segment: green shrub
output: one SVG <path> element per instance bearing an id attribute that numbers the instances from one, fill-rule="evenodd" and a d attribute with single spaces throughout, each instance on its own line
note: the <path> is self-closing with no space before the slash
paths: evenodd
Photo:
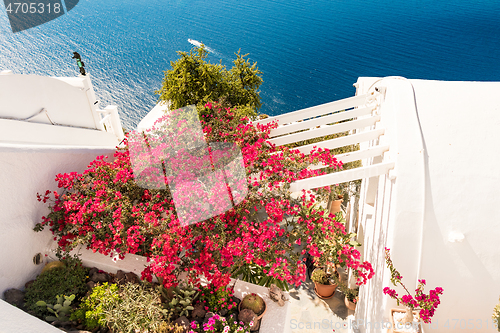
<path id="1" fill-rule="evenodd" d="M 118 293 L 118 286 L 115 284 L 108 284 L 107 282 L 100 285 L 95 286 L 91 294 L 85 297 L 77 310 L 71 315 L 70 319 L 73 320 L 84 323 L 87 328 L 93 330 L 94 328 L 107 326 L 107 322 L 106 313 L 119 304 L 121 299 Z"/>
<path id="2" fill-rule="evenodd" d="M 160 100 L 171 102 L 171 110 L 191 105 L 202 106 L 211 101 L 217 101 L 228 107 L 247 106 L 245 112 L 247 116 L 257 116 L 256 111 L 262 106 L 258 89 L 263 81 L 260 76 L 261 72 L 257 67 L 255 63 L 251 64 L 240 52 L 236 53 L 236 58 L 233 62 L 233 67 L 229 70 L 221 64 L 212 64 L 206 61 L 209 52 L 204 48 L 194 48 L 189 52 L 178 52 L 180 58 L 174 62 L 171 62 L 172 69 L 166 71 L 161 89 L 155 93 L 160 94 Z"/>
<path id="3" fill-rule="evenodd" d="M 107 326 L 115 332 L 130 333 L 150 331 L 148 332 L 159 332 L 161 327 L 165 328 L 164 319 L 167 311 L 162 308 L 159 291 L 148 284 L 136 284 L 130 283 L 121 287 L 120 294 L 121 301 L 113 307 L 107 308 L 105 311 Z"/>
<path id="4" fill-rule="evenodd" d="M 44 316 L 45 310 L 36 304 L 39 300 L 49 304 L 53 303 L 58 295 L 70 295 L 75 294 L 77 298 L 85 293 L 87 289 L 86 280 L 88 270 L 81 265 L 81 261 L 76 258 L 68 258 L 61 260 L 65 265 L 62 267 L 56 267 L 46 271 L 39 275 L 34 282 L 27 288 L 25 297 L 26 307 L 29 312 L 41 318 Z"/>

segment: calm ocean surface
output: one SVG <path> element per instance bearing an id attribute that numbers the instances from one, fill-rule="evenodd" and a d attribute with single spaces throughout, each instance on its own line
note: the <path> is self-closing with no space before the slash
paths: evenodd
<path id="1" fill-rule="evenodd" d="M 170 69 L 170 62 L 177 59 L 176 50 L 189 51 L 192 46 L 187 39 L 201 41 L 212 50 L 208 60 L 229 66 L 239 48 L 257 63 L 264 80 L 261 90 L 264 113 L 275 115 L 355 95 L 352 84 L 361 76 L 384 76 L 397 75 L 411 78 L 445 80 L 500 81 L 500 1 L 496 0 L 403 0 L 313 0 L 255 0 L 251 1 L 221 0 L 81 0 L 75 8 L 60 18 L 29 30 L 12 34 L 4 6 L 0 1 L 0 69 L 10 69 L 17 73 L 57 76 L 70 76 L 79 74 L 71 54 L 78 50 L 91 76 L 102 106 L 117 103 L 125 126 L 131 130 L 158 100 L 154 92 L 160 87 L 164 70 Z"/>

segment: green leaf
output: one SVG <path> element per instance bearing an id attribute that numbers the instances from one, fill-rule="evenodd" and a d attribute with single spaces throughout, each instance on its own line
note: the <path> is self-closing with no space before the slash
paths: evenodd
<path id="1" fill-rule="evenodd" d="M 268 281 L 270 277 L 268 276 L 267 276 L 263 277 L 263 278 L 259 280 L 258 285 L 263 286 L 265 286 L 267 281 Z"/>
<path id="2" fill-rule="evenodd" d="M 69 317 L 68 317 L 64 315 L 60 317 L 59 316 L 58 320 L 64 322 L 69 321 Z"/>
<path id="3" fill-rule="evenodd" d="M 57 317 L 53 316 L 47 316 L 45 317 L 46 321 L 50 322 L 58 320 L 57 319 Z"/>
<path id="4" fill-rule="evenodd" d="M 39 301 L 35 304 L 38 306 L 44 307 L 47 306 L 46 302 L 42 301 Z"/>
<path id="5" fill-rule="evenodd" d="M 350 245 L 355 246 L 360 246 L 362 245 L 358 242 L 354 240 L 351 240 L 349 243 Z"/>
<path id="6" fill-rule="evenodd" d="M 61 308 L 60 311 L 60 312 L 67 313 L 71 312 L 72 308 L 69 306 L 65 306 Z"/>
<path id="7" fill-rule="evenodd" d="M 60 304 L 55 304 L 53 308 L 55 309 L 53 310 L 58 310 L 62 308 L 62 305 Z"/>

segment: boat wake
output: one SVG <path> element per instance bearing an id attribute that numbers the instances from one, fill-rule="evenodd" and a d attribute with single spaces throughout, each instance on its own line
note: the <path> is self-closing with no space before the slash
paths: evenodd
<path id="1" fill-rule="evenodd" d="M 190 39 L 188 39 L 188 42 L 193 45 L 197 47 L 201 47 L 203 46 L 208 52 L 213 53 L 217 53 L 214 50 L 205 45 L 201 42 L 196 40 Z"/>

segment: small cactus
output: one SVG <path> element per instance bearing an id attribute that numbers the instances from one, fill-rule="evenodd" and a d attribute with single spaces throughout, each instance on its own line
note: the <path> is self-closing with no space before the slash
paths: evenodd
<path id="1" fill-rule="evenodd" d="M 68 296 L 60 295 L 56 296 L 56 302 L 54 305 L 45 303 L 44 301 L 37 301 L 36 305 L 41 307 L 45 307 L 48 312 L 50 312 L 55 315 L 49 315 L 45 317 L 45 321 L 51 322 L 56 320 L 63 321 L 69 321 L 69 315 L 72 310 L 71 306 L 71 302 L 75 299 L 75 294 Z"/>
<path id="2" fill-rule="evenodd" d="M 265 309 L 265 303 L 263 299 L 258 295 L 254 293 L 253 293 L 246 295 L 243 299 L 241 303 L 241 309 L 247 309 L 251 310 L 257 315 L 259 315 L 263 313 Z"/>

